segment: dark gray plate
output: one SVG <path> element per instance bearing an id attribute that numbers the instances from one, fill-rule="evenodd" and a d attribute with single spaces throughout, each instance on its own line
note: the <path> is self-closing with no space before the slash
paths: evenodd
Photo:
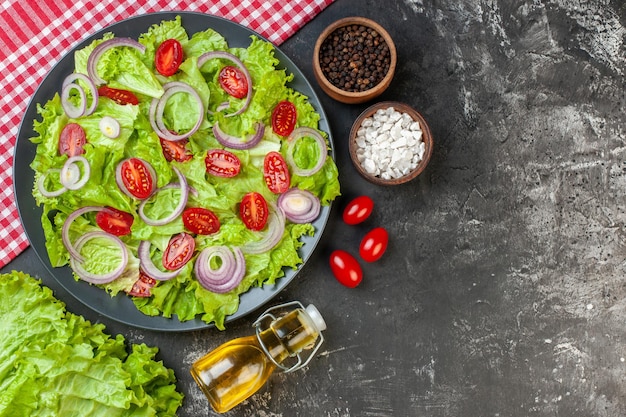
<path id="1" fill-rule="evenodd" d="M 138 311 L 130 298 L 122 294 L 112 298 L 106 295 L 102 289 L 74 279 L 69 267 L 53 268 L 50 263 L 45 246 L 45 240 L 40 220 L 42 211 L 36 204 L 32 195 L 34 173 L 30 167 L 37 147 L 28 140 L 36 135 L 33 129 L 33 121 L 38 118 L 36 107 L 37 103 L 45 103 L 58 92 L 61 82 L 74 69 L 74 50 L 67 53 L 52 69 L 35 92 L 23 117 L 17 138 L 14 157 L 14 190 L 19 214 L 31 246 L 53 277 L 70 293 L 88 307 L 105 316 L 126 324 L 146 329 L 165 331 L 187 331 L 211 327 L 199 319 L 182 322 L 176 318 L 150 317 Z M 181 16 L 182 22 L 189 35 L 211 28 L 223 35 L 231 47 L 247 47 L 250 43 L 250 35 L 263 37 L 247 28 L 222 18 L 194 12 L 162 12 L 133 17 L 109 26 L 85 39 L 75 48 L 79 50 L 109 31 L 120 37 L 128 37 L 136 39 L 152 25 Z M 323 207 L 320 215 L 314 223 L 316 230 L 315 236 L 301 238 L 304 243 L 300 253 L 304 263 L 296 270 L 286 268 L 284 277 L 278 279 L 276 284 L 256 287 L 241 295 L 239 310 L 227 318 L 227 322 L 237 319 L 259 308 L 279 293 L 297 274 L 315 249 L 330 214 L 330 207 Z M 286 70 L 295 76 L 289 86 L 307 96 L 321 117 L 319 129 L 328 132 L 332 153 L 334 148 L 326 116 L 313 89 L 302 73 L 290 59 L 277 48 L 275 55 Z"/>

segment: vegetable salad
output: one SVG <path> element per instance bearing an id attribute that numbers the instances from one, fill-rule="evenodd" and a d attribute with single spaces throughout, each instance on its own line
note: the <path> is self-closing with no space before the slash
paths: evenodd
<path id="1" fill-rule="evenodd" d="M 302 262 L 299 252 L 302 236 L 316 234 L 311 217 L 300 212 L 329 204 L 340 194 L 337 167 L 328 153 L 327 133 L 318 130 L 320 116 L 304 95 L 288 86 L 294 76 L 279 68 L 273 45 L 253 35 L 247 48 L 230 48 L 225 37 L 211 29 L 189 35 L 178 18 L 153 25 L 135 41 L 126 40 L 106 49 L 103 44 L 120 41 L 109 33 L 75 53 L 75 72 L 52 99 L 37 107 L 41 119 L 34 122 L 36 155 L 31 165 L 35 172 L 34 197 L 43 208 L 42 221 L 49 259 L 53 267 L 71 266 L 76 277 L 100 286 L 112 296 L 125 292 L 145 315 L 175 316 L 183 322 L 197 317 L 223 330 L 225 318 L 238 310 L 240 295 L 255 286 L 271 284 L 284 275 L 284 268 L 297 268 Z M 235 94 L 224 83 L 225 67 L 232 87 L 234 69 L 247 71 L 251 85 L 242 93 Z M 272 129 L 285 124 L 286 115 L 277 120 L 274 110 L 288 103 L 293 133 Z M 228 288 L 220 283 L 234 273 L 242 276 Z M 169 46 L 176 41 L 175 58 L 161 47 L 165 42 Z M 298 197 L 280 198 L 285 192 Z M 158 66 L 168 67 L 164 76 Z"/>

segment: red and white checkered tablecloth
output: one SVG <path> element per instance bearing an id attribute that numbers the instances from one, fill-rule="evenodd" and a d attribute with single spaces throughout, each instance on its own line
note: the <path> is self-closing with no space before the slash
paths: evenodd
<path id="1" fill-rule="evenodd" d="M 5 266 L 29 245 L 21 225 L 14 200 L 12 174 L 13 150 L 20 122 L 31 97 L 49 70 L 75 45 L 89 35 L 116 22 L 133 16 L 160 11 L 192 11 L 223 17 L 256 31 L 278 46 L 335 0 L 177 0 L 141 0 L 131 1 L 91 0 L 27 0 L 0 0 L 0 60 L 4 68 L 0 71 L 0 162 L 0 267 Z"/>

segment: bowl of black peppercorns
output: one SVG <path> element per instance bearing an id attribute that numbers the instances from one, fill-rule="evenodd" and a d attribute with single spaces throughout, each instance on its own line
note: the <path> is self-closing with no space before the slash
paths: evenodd
<path id="1" fill-rule="evenodd" d="M 334 22 L 323 31 L 316 42 L 313 57 L 314 76 L 324 92 L 337 101 L 350 104 L 362 103 L 370 100 L 380 95 L 390 84 L 394 76 L 397 59 L 396 49 L 392 38 L 382 26 L 372 20 L 362 17 L 347 17 Z"/>

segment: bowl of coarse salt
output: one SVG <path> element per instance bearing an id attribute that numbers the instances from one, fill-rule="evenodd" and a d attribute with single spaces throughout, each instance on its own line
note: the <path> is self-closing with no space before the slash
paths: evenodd
<path id="1" fill-rule="evenodd" d="M 429 161 L 433 150 L 433 139 L 428 125 L 420 113 L 411 107 L 401 102 L 386 101 L 375 104 L 363 111 L 353 124 L 349 138 L 349 149 L 351 158 L 356 169 L 363 177 L 373 183 L 381 185 L 395 185 L 405 183 L 415 178 L 422 173 Z"/>

